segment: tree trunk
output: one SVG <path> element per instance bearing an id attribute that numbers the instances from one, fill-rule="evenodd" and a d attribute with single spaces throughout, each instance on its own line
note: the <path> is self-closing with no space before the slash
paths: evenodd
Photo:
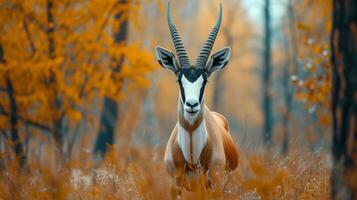
<path id="1" fill-rule="evenodd" d="M 295 25 L 295 16 L 292 1 L 293 0 L 289 0 L 287 6 L 288 25 L 289 31 L 289 38 L 290 43 L 286 41 L 284 45 L 285 47 L 284 49 L 286 53 L 286 62 L 283 73 L 283 86 L 285 106 L 285 110 L 282 121 L 283 121 L 283 131 L 282 154 L 285 155 L 289 152 L 289 134 L 290 130 L 289 129 L 290 122 L 293 110 L 293 97 L 294 89 L 291 83 L 290 79 L 291 75 L 295 74 L 296 75 L 298 67 L 298 63 L 297 54 L 298 54 L 297 39 Z"/>
<path id="2" fill-rule="evenodd" d="M 95 146 L 94 152 L 95 156 L 99 156 L 104 157 L 109 145 L 113 145 L 115 142 L 115 136 L 114 138 L 116 123 L 119 117 L 118 103 L 115 101 L 107 97 L 104 98 L 103 107 L 99 128 L 99 131 Z M 126 42 L 127 38 L 128 21 L 127 17 L 121 24 L 114 36 L 116 43 L 121 43 Z M 121 66 L 124 60 L 122 57 L 117 64 L 117 65 L 113 70 L 116 74 L 121 70 Z M 118 20 L 124 15 L 120 12 L 116 14 L 115 18 Z M 122 4 L 127 4 L 129 0 L 117 0 Z"/>
<path id="3" fill-rule="evenodd" d="M 332 54 L 331 59 L 333 66 L 332 108 L 333 124 L 332 152 L 333 156 L 332 185 L 331 195 L 332 199 L 357 199 L 357 110 L 357 0 L 334 0 L 333 7 L 333 28 L 331 38 L 331 44 Z"/>
<path id="4" fill-rule="evenodd" d="M 284 49 L 283 49 L 285 53 L 285 63 L 283 67 L 282 81 L 283 93 L 283 97 L 285 105 L 285 110 L 283 113 L 282 119 L 283 131 L 283 138 L 281 152 L 284 156 L 288 153 L 289 147 L 289 131 L 292 106 L 293 94 L 293 89 L 290 82 L 291 71 L 290 68 L 292 60 L 292 58 L 288 52 L 290 51 L 288 50 L 289 44 L 287 40 L 288 39 L 284 40 Z"/>
<path id="5" fill-rule="evenodd" d="M 18 125 L 18 121 L 19 123 L 17 104 L 15 96 L 15 91 L 13 85 L 13 84 L 8 73 L 9 72 L 6 72 L 5 76 L 6 88 L 6 92 L 8 97 L 9 105 L 10 103 L 9 121 L 10 125 L 11 141 L 12 142 L 11 146 L 12 146 L 17 158 L 20 168 L 23 169 L 26 167 L 27 158 L 25 153 L 23 144 L 19 136 Z M 4 54 L 4 50 L 1 44 L 0 45 L 0 63 L 5 63 Z"/>
<path id="6" fill-rule="evenodd" d="M 285 155 L 288 153 L 289 147 L 289 127 L 291 115 L 292 105 L 292 99 L 293 101 L 292 94 L 292 88 L 290 82 L 290 80 L 289 63 L 286 63 L 286 65 L 284 69 L 283 78 L 283 86 L 285 106 L 285 111 L 282 119 L 283 123 L 283 133 L 284 133 L 283 137 L 282 150 L 282 154 Z"/>
<path id="7" fill-rule="evenodd" d="M 270 0 L 265 0 L 264 11 L 264 31 L 265 35 L 264 42 L 263 60 L 262 81 L 263 99 L 262 106 L 264 122 L 263 131 L 263 140 L 266 145 L 270 146 L 272 142 L 272 135 L 273 123 L 272 114 L 271 91 L 271 37 L 270 22 L 271 24 L 270 15 Z"/>
<path id="8" fill-rule="evenodd" d="M 50 72 L 50 76 L 49 80 L 48 80 L 51 92 L 50 103 L 52 106 L 52 112 L 56 114 L 52 114 L 52 133 L 55 140 L 56 145 L 56 149 L 59 161 L 61 162 L 65 161 L 65 158 L 63 150 L 63 145 L 64 141 L 63 134 L 63 117 L 61 113 L 58 117 L 58 114 L 62 108 L 62 106 L 59 97 L 58 99 L 58 94 L 56 82 L 56 76 L 53 70 L 51 68 Z M 53 0 L 47 0 L 46 6 L 47 22 L 47 31 L 46 31 L 48 43 L 48 57 L 53 60 L 55 57 L 55 42 L 54 38 L 55 26 L 55 21 L 53 13 Z"/>

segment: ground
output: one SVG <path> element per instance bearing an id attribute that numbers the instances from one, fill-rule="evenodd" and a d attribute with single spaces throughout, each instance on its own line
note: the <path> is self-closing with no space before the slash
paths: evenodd
<path id="1" fill-rule="evenodd" d="M 33 162 L 29 165 L 30 170 L 20 173 L 9 160 L 0 174 L 0 199 L 170 199 L 170 180 L 163 164 L 163 149 L 141 148 L 126 148 L 126 150 L 114 149 L 101 164 L 93 164 L 90 160 L 90 153 L 85 151 L 77 157 L 70 161 L 68 165 L 61 167 L 50 162 L 46 164 Z M 286 157 L 273 152 L 246 152 L 240 150 L 239 168 L 233 172 L 226 193 L 219 189 L 211 191 L 183 192 L 183 199 L 315 199 L 328 199 L 330 191 L 330 172 L 331 164 L 329 154 L 321 152 L 314 153 L 293 151 Z"/>

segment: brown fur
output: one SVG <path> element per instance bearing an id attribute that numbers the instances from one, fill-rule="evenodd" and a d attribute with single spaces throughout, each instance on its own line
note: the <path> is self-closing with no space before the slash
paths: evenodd
<path id="1" fill-rule="evenodd" d="M 231 171 L 237 168 L 238 164 L 238 152 L 236 147 L 230 134 L 227 120 L 220 114 L 215 112 L 210 111 L 207 107 L 204 107 L 203 115 L 199 120 L 205 120 L 207 133 L 208 133 L 208 140 L 206 145 L 201 153 L 198 163 L 189 163 L 185 160 L 182 152 L 178 144 L 177 138 L 178 130 L 178 123 L 172 132 L 166 148 L 166 154 L 172 154 L 172 160 L 165 160 L 165 163 L 167 170 L 172 177 L 176 177 L 175 179 L 177 185 L 183 185 L 178 183 L 183 181 L 184 176 L 191 171 L 197 171 L 197 169 L 202 169 L 206 172 L 212 168 L 223 165 L 224 169 Z M 198 127 L 199 123 L 191 126 L 186 122 L 184 120 L 179 113 L 179 122 L 181 126 L 190 128 L 188 130 L 190 134 Z"/>

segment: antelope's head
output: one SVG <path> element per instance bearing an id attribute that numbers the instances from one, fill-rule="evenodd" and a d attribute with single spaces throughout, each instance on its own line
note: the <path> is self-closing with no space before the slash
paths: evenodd
<path id="1" fill-rule="evenodd" d="M 178 32 L 173 22 L 170 11 L 170 7 L 168 3 L 167 12 L 167 17 L 168 23 L 178 59 L 178 61 L 173 53 L 161 47 L 156 47 L 156 57 L 158 61 L 163 68 L 171 70 L 176 75 L 180 90 L 180 100 L 185 116 L 196 116 L 203 109 L 204 101 L 204 93 L 207 80 L 213 72 L 217 71 L 225 67 L 229 60 L 231 52 L 229 47 L 224 48 L 215 53 L 209 58 L 211 51 L 222 21 L 222 5 L 220 4 L 219 16 L 216 23 L 207 40 L 204 44 L 200 52 L 195 65 L 191 65 L 188 56 Z"/>

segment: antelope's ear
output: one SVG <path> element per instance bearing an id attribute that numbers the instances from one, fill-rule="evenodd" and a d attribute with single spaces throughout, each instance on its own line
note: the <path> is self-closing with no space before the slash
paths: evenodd
<path id="1" fill-rule="evenodd" d="M 206 67 L 206 71 L 208 75 L 210 75 L 214 72 L 219 70 L 225 67 L 227 64 L 230 58 L 231 52 L 231 48 L 229 47 L 225 47 L 212 55 Z"/>
<path id="2" fill-rule="evenodd" d="M 157 46 L 155 49 L 156 54 L 156 58 L 161 66 L 166 69 L 168 69 L 177 74 L 180 68 L 179 69 L 179 65 L 176 59 L 174 54 L 171 52 L 161 47 Z"/>

